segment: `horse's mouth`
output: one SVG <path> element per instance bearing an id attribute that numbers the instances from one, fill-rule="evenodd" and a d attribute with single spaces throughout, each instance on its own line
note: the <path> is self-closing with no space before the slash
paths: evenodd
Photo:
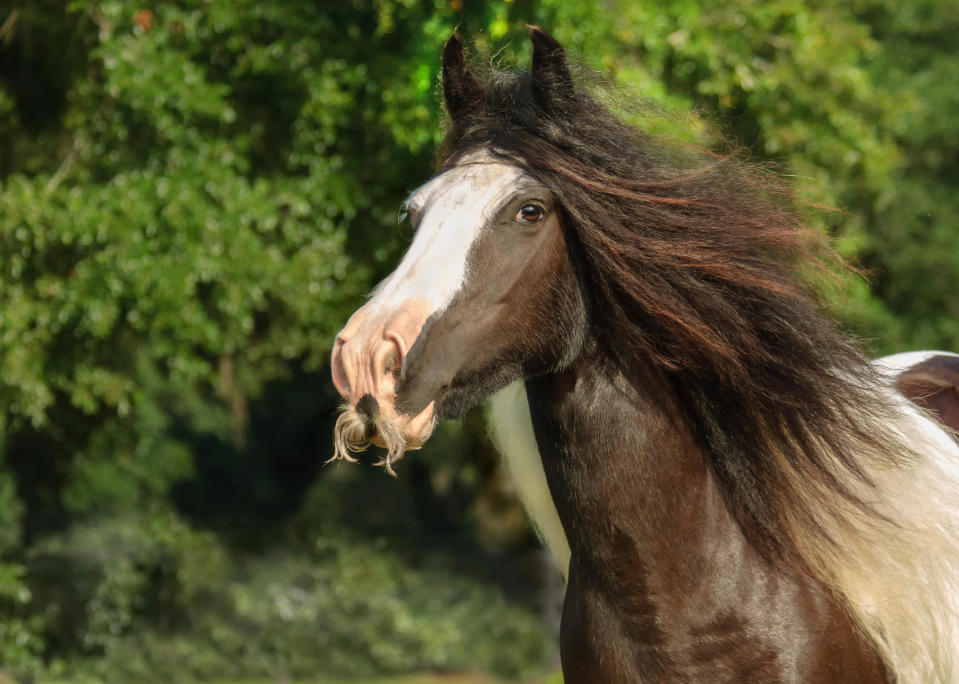
<path id="1" fill-rule="evenodd" d="M 352 454 L 364 451 L 372 444 L 384 449 L 386 453 L 374 465 L 383 466 L 388 474 L 397 477 L 392 465 L 402 458 L 406 451 L 419 449 L 428 440 L 436 426 L 437 419 L 432 402 L 416 416 L 411 417 L 383 410 L 371 395 L 364 395 L 355 406 L 347 404 L 343 408 L 334 428 L 334 453 L 329 461 L 339 460 L 356 461 Z"/>

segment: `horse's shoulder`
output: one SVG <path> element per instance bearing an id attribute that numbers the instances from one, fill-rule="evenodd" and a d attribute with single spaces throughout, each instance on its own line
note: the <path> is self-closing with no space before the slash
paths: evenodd
<path id="1" fill-rule="evenodd" d="M 880 360 L 880 364 L 892 370 L 896 386 L 903 395 L 916 404 L 934 413 L 941 422 L 954 430 L 959 431 L 959 354 L 936 351 L 899 354 Z"/>

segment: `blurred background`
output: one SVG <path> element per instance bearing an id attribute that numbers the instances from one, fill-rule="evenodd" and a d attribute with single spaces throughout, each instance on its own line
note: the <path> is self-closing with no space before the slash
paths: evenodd
<path id="1" fill-rule="evenodd" d="M 729 138 L 792 176 L 813 220 L 867 276 L 850 276 L 833 303 L 836 317 L 876 354 L 919 348 L 959 349 L 959 19 L 954 0 L 744 0 L 717 3 L 713 0 L 520 0 L 474 3 L 463 0 L 183 0 L 172 2 L 4 0 L 0 4 L 0 681 L 322 681 L 447 672 L 446 681 L 541 681 L 555 670 L 560 580 L 536 542 L 485 433 L 482 410 L 442 427 L 426 449 L 406 456 L 395 482 L 378 469 L 342 464 L 325 468 L 337 401 L 326 366 L 332 337 L 378 279 L 388 272 L 412 236 L 397 212 L 406 194 L 429 176 L 444 125 L 438 81 L 442 45 L 457 26 L 479 67 L 527 65 L 526 22 L 544 26 L 620 100 L 643 96 L 663 108 L 657 131 L 712 145 Z"/>

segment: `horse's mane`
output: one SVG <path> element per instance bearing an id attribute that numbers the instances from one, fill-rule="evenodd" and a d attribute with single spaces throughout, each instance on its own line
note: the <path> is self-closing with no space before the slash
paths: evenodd
<path id="1" fill-rule="evenodd" d="M 483 146 L 517 162 L 553 192 L 591 315 L 591 330 L 607 354 L 639 385 L 650 371 L 666 381 L 706 453 L 727 505 L 752 543 L 773 562 L 797 561 L 855 605 L 839 557 L 867 564 L 862 546 L 898 527 L 910 513 L 875 503 L 888 495 L 875 481 L 885 473 L 911 467 L 923 458 L 904 434 L 901 405 L 887 392 L 855 341 L 821 313 L 821 299 L 812 283 L 829 278 L 837 259 L 822 234 L 807 226 L 789 187 L 770 169 L 744 161 L 736 151 L 720 154 L 652 136 L 622 122 L 587 92 L 581 89 L 548 113 L 534 103 L 529 74 L 497 72 L 487 78 L 484 103 L 447 137 L 445 153 L 449 165 L 463 152 Z M 852 605 L 853 612 L 893 662 L 909 656 L 890 654 L 888 623 L 870 625 L 868 611 Z M 955 614 L 944 642 L 955 638 Z"/>
<path id="2" fill-rule="evenodd" d="M 735 153 L 720 154 L 655 138 L 623 123 L 599 102 L 580 90 L 559 114 L 547 116 L 533 103 L 526 74 L 495 74 L 487 86 L 487 109 L 456 136 L 454 149 L 463 150 L 483 145 L 517 160 L 556 195 L 591 310 L 602 314 L 589 317 L 592 330 L 607 353 L 637 382 L 651 364 L 666 377 L 707 452 L 730 505 L 754 543 L 770 556 L 794 555 L 794 542 L 785 535 L 784 512 L 805 505 L 789 482 L 797 477 L 858 507 L 867 507 L 848 484 L 850 477 L 865 483 L 869 477 L 847 445 L 865 440 L 886 458 L 900 458 L 899 442 L 883 443 L 889 436 L 866 429 L 860 420 L 864 411 L 880 415 L 887 409 L 875 393 L 862 390 L 877 385 L 870 365 L 855 344 L 819 313 L 814 291 L 807 284 L 810 271 L 829 276 L 828 261 L 833 256 L 823 237 L 803 224 L 789 188 L 770 171 L 745 162 Z M 828 536 L 827 526 L 815 533 Z"/>

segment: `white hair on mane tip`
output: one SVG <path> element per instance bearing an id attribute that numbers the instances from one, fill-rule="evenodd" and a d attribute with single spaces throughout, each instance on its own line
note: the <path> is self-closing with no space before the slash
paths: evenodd
<path id="1" fill-rule="evenodd" d="M 534 434 L 525 388 L 523 382 L 516 382 L 499 391 L 491 398 L 488 411 L 491 438 L 495 446 L 505 459 L 509 470 L 515 482 L 521 500 L 532 522 L 534 529 L 553 557 L 564 578 L 567 578 L 570 556 L 570 548 L 547 484 L 544 470 Z"/>

